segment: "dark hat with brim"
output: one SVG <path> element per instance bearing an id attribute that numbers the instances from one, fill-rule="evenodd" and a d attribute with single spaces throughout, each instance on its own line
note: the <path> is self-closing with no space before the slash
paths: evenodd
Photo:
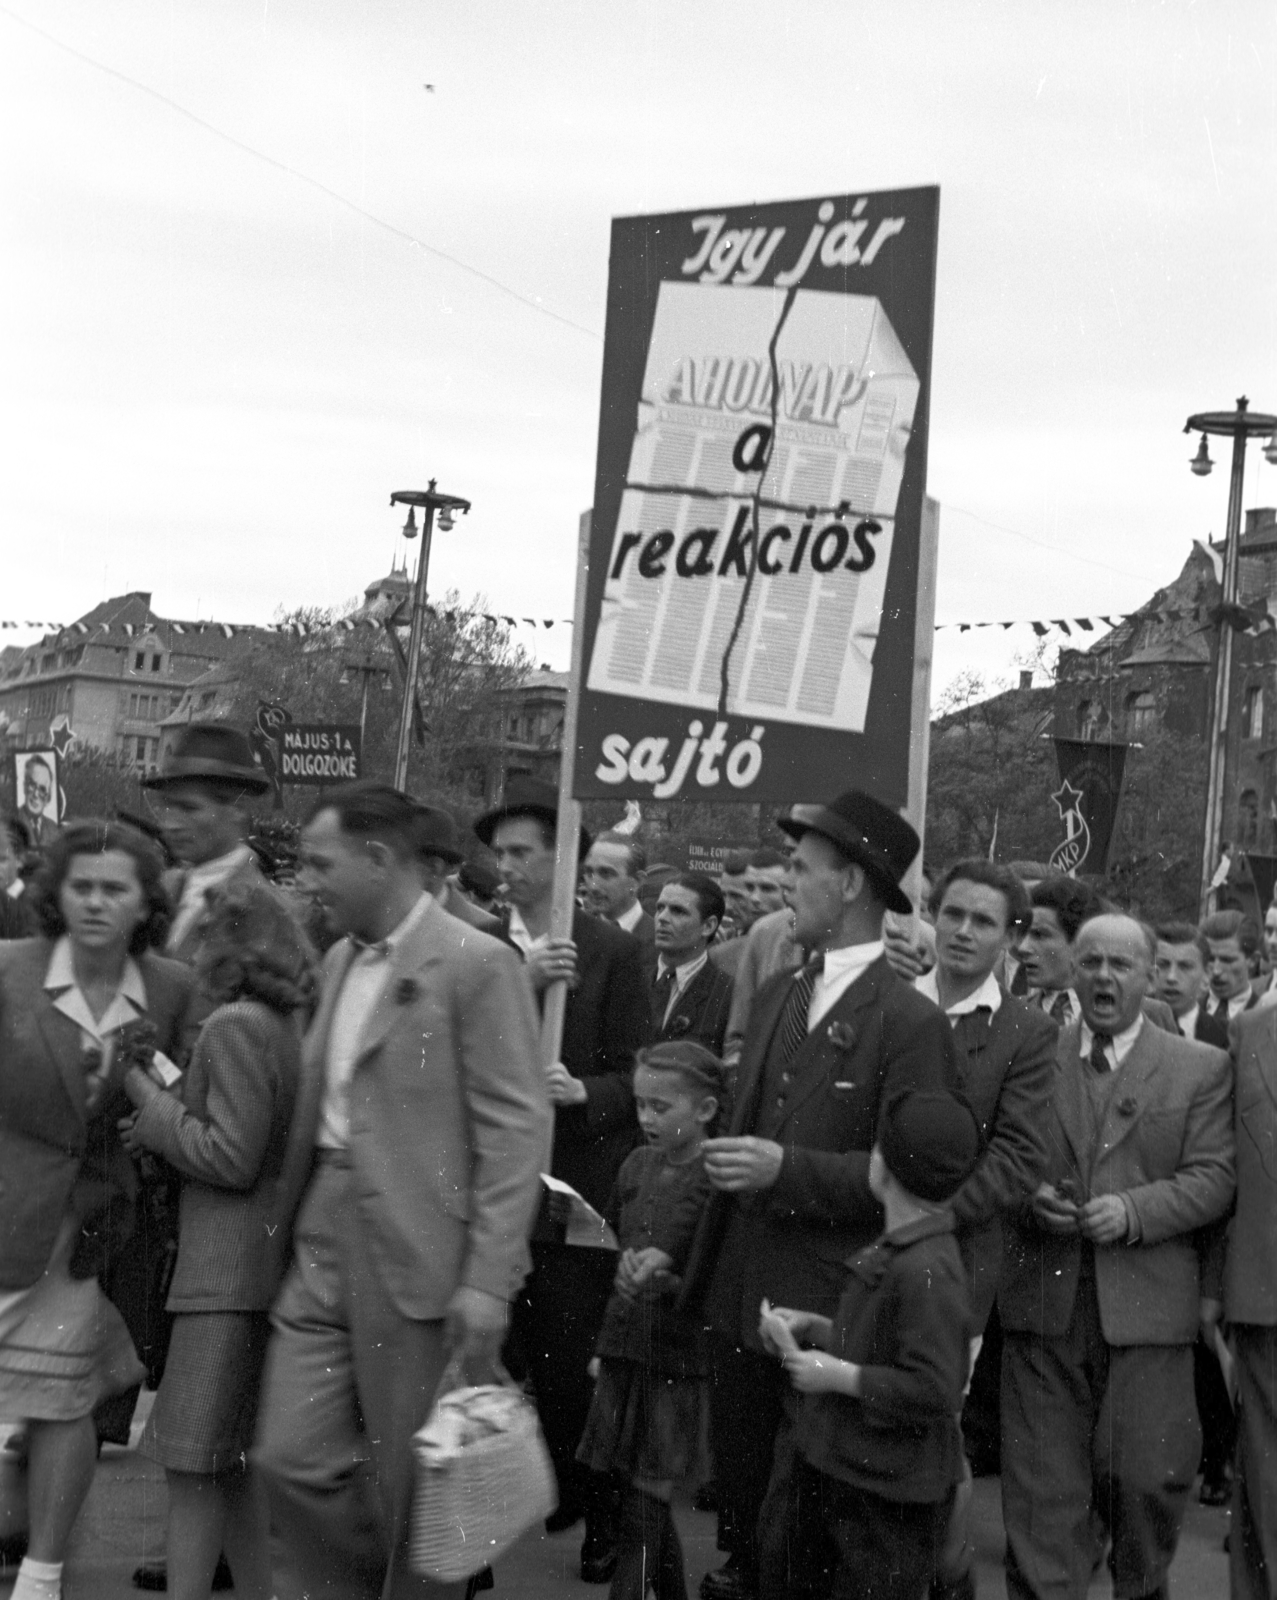
<path id="1" fill-rule="evenodd" d="M 164 756 L 159 773 L 143 781 L 143 787 L 150 790 L 161 790 L 183 782 L 205 780 L 236 787 L 248 793 L 258 795 L 266 792 L 271 786 L 246 735 L 234 728 L 220 723 L 195 723 L 184 728 Z"/>
<path id="2" fill-rule="evenodd" d="M 458 827 L 451 815 L 440 808 L 420 803 L 416 806 L 417 830 L 416 848 L 418 855 L 425 857 L 436 857 L 454 865 L 464 861 L 464 853 L 460 846 Z"/>
<path id="3" fill-rule="evenodd" d="M 528 777 L 515 777 L 508 782 L 502 804 L 481 816 L 473 825 L 473 831 L 485 845 L 491 847 L 497 826 L 504 820 L 522 817 L 533 817 L 557 826 L 558 812 L 558 792 L 556 787 L 546 782 Z M 590 848 L 592 840 L 588 832 L 582 827 L 579 842 L 579 860 L 583 861 Z"/>
<path id="4" fill-rule="evenodd" d="M 780 829 L 796 841 L 811 831 L 829 840 L 846 857 L 863 868 L 887 910 L 910 915 L 914 906 L 900 887 L 900 881 L 918 853 L 921 841 L 912 826 L 895 811 L 862 791 L 851 790 L 825 805 L 796 805 L 777 822 Z"/>

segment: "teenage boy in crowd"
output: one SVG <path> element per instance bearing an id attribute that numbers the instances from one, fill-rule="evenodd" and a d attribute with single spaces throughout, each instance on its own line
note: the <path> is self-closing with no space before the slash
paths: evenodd
<path id="1" fill-rule="evenodd" d="M 1207 974 L 1210 994 L 1206 1004 L 1211 1016 L 1226 1028 L 1241 1013 L 1252 1008 L 1259 1002 L 1252 986 L 1251 963 L 1257 958 L 1260 946 L 1259 932 L 1254 922 L 1240 911 L 1228 910 L 1214 913 L 1202 922 L 1201 931 L 1208 948 Z"/>
<path id="2" fill-rule="evenodd" d="M 1179 1032 L 1184 1036 L 1224 1049 L 1228 1048 L 1228 1027 L 1212 1015 L 1206 999 L 1207 989 L 1206 969 L 1211 954 L 1206 939 L 1196 927 L 1186 922 L 1171 922 L 1156 928 L 1157 950 L 1155 966 L 1155 984 L 1157 996 L 1170 1006 Z"/>
<path id="3" fill-rule="evenodd" d="M 970 1282 L 972 1325 L 971 1371 L 996 1296 L 1002 1247 L 1002 1218 L 1030 1199 L 1047 1163 L 1045 1129 L 1052 1088 L 1057 1028 L 1041 1010 L 1006 993 L 995 976 L 1003 957 L 1030 916 L 1028 894 L 1010 869 L 979 858 L 957 863 L 938 883 L 932 897 L 937 950 L 937 967 L 916 982 L 918 990 L 939 1005 L 950 1021 L 959 1053 L 959 1084 L 977 1116 L 985 1146 L 980 1160 L 949 1202 L 957 1223 L 959 1245 Z M 972 1478 L 964 1456 L 963 1475 L 931 1594 L 933 1600 L 974 1600 L 973 1551 L 969 1539 Z"/>

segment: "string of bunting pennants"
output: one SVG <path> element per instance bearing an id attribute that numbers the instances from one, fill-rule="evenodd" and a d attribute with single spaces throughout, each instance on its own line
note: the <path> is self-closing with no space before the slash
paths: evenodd
<path id="1" fill-rule="evenodd" d="M 1071 638 L 1075 630 L 1084 635 L 1102 627 L 1111 630 L 1131 621 L 1159 623 L 1185 621 L 1212 626 L 1224 621 L 1237 632 L 1256 633 L 1277 629 L 1277 615 L 1266 598 L 1249 605 L 1147 609 L 1136 612 L 1047 619 L 1017 619 L 1001 621 L 963 621 L 936 623 L 936 631 L 957 629 L 960 633 L 979 629 L 1029 627 L 1041 638 L 1054 629 Z M 380 630 L 385 624 L 385 618 L 342 618 L 329 623 L 233 624 L 213 621 L 183 622 L 157 619 L 158 624 L 179 635 L 215 632 L 228 639 L 247 633 L 279 633 L 302 637 L 334 630 L 353 632 L 362 627 Z M 66 624 L 44 621 L 2 620 L 0 630 L 39 629 L 49 633 L 95 636 L 118 632 L 129 638 L 150 633 L 152 628 L 129 623 L 88 625 L 82 622 Z M 537 618 L 480 612 L 474 614 L 489 624 L 551 629 L 557 625 L 572 626 L 572 618 Z M 441 613 L 449 619 L 459 615 L 454 609 Z M 440 614 L 434 606 L 427 607 L 434 614 Z"/>
<path id="2" fill-rule="evenodd" d="M 976 629 L 998 628 L 1006 630 L 1019 626 L 1031 627 L 1039 637 L 1045 637 L 1053 628 L 1071 637 L 1075 629 L 1084 634 L 1094 632 L 1100 626 L 1111 630 L 1132 621 L 1158 623 L 1185 621 L 1211 626 L 1225 622 L 1237 632 L 1256 633 L 1277 629 L 1277 614 L 1266 597 L 1249 605 L 1235 604 L 1230 606 L 1145 608 L 1131 613 L 1004 621 L 971 621 L 938 623 L 935 630 L 954 629 L 964 632 Z"/>
<path id="3" fill-rule="evenodd" d="M 91 625 L 81 622 L 68 624 L 37 620 L 0 620 L 0 630 L 39 629 L 46 633 L 73 634 L 84 637 L 118 633 L 130 638 L 145 636 L 157 627 L 166 628 L 179 635 L 219 633 L 226 639 L 249 633 L 276 633 L 303 637 L 335 630 L 351 633 L 364 626 L 379 631 L 388 620 L 382 617 L 339 618 L 312 625 L 300 622 L 256 624 L 235 624 L 213 621 L 186 622 L 157 618 L 154 626 L 129 623 L 102 623 Z M 475 616 L 492 625 L 504 624 L 511 627 L 526 626 L 552 629 L 558 623 L 571 627 L 572 619 L 537 618 L 477 612 Z M 451 619 L 462 613 L 450 609 L 441 613 L 433 606 L 427 605 L 427 611 Z M 407 617 L 395 625 L 408 626 Z"/>

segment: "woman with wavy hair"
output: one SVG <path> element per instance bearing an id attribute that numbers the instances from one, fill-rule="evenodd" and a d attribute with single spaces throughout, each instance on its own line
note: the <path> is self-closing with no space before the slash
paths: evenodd
<path id="1" fill-rule="evenodd" d="M 202 1028 L 179 1093 L 162 1091 L 143 1071 L 130 1071 L 123 1086 L 138 1111 L 120 1124 L 129 1148 L 161 1154 L 182 1176 L 178 1256 L 167 1306 L 175 1319 L 164 1376 L 140 1448 L 165 1467 L 168 1487 L 168 1591 L 173 1600 L 207 1600 L 219 1553 L 224 1547 L 240 1600 L 269 1600 L 271 1593 L 267 1514 L 248 1460 L 268 1333 L 275 1260 L 267 1230 L 274 1188 L 284 1155 L 298 1076 L 304 1015 L 311 989 L 311 948 L 282 896 L 265 885 L 230 885 L 210 912 L 197 969 L 205 993 L 217 1006 Z"/>
<path id="2" fill-rule="evenodd" d="M 120 1085 L 131 1060 L 150 1060 L 153 1047 L 180 1060 L 195 983 L 189 969 L 154 954 L 168 927 L 160 853 L 144 835 L 122 823 L 86 822 L 71 824 L 54 842 L 31 893 L 43 936 L 0 943 L 0 1416 L 25 1423 L 28 1455 L 29 1541 L 14 1591 L 17 1600 L 58 1600 L 66 1543 L 92 1481 L 98 1448 L 91 1414 L 100 1400 L 136 1385 L 144 1374 L 123 1321 L 98 1286 L 134 1227 L 139 1178 L 119 1140 L 116 1121 L 129 1104 Z"/>

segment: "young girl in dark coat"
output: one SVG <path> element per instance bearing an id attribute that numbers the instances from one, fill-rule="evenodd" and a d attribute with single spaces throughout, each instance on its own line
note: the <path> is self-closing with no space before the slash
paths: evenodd
<path id="1" fill-rule="evenodd" d="M 660 1600 L 686 1600 L 682 1552 L 669 1504 L 675 1483 L 694 1480 L 700 1467 L 705 1366 L 698 1327 L 674 1312 L 675 1293 L 699 1217 L 711 1193 L 701 1154 L 722 1102 L 725 1070 L 720 1060 L 700 1044 L 674 1040 L 637 1052 L 634 1082 L 636 1109 L 645 1144 L 631 1153 L 620 1169 L 608 1212 L 622 1249 L 615 1283 L 598 1342 L 596 1386 L 578 1457 L 595 1471 L 619 1473 L 629 1480 L 610 1600 L 643 1600 L 650 1585 Z"/>

